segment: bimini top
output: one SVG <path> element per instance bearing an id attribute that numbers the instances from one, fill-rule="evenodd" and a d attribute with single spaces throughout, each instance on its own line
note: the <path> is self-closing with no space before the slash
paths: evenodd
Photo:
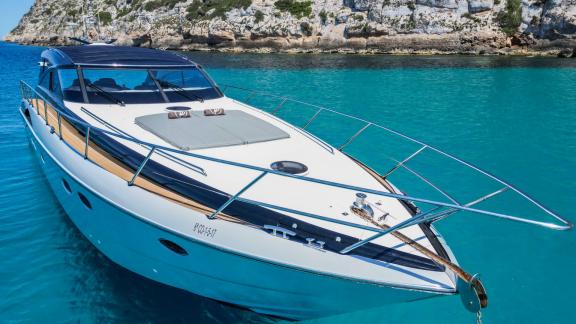
<path id="1" fill-rule="evenodd" d="M 198 65 L 184 56 L 171 52 L 146 48 L 117 46 L 109 45 L 85 45 L 83 46 L 76 46 L 53 48 L 47 50 L 42 53 L 42 58 L 48 60 L 52 65 L 61 67 L 68 66 L 107 67 L 154 67 L 158 68 L 167 67 L 192 67 Z"/>

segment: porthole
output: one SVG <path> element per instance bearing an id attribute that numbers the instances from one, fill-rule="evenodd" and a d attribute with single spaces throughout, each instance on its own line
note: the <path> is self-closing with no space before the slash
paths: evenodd
<path id="1" fill-rule="evenodd" d="M 72 191 L 72 190 L 68 182 L 63 178 L 62 181 L 63 186 L 66 191 L 70 194 Z"/>
<path id="2" fill-rule="evenodd" d="M 87 197 L 82 194 L 83 193 L 78 193 L 79 198 L 83 204 L 84 204 L 86 208 L 91 209 L 92 209 L 92 206 L 90 202 Z"/>
<path id="3" fill-rule="evenodd" d="M 177 254 L 185 256 L 189 254 L 188 253 L 184 248 L 177 244 L 172 241 L 165 239 L 159 239 L 159 242 L 167 248 Z"/>

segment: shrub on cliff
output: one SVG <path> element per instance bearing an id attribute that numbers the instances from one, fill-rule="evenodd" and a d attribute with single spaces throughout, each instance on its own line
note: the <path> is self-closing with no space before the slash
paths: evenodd
<path id="1" fill-rule="evenodd" d="M 263 21 L 264 17 L 264 14 L 261 12 L 263 11 L 257 10 L 254 15 L 255 17 L 255 23 L 259 23 L 259 22 Z"/>
<path id="2" fill-rule="evenodd" d="M 521 0 L 507 0 L 506 6 L 504 10 L 498 14 L 498 21 L 500 26 L 505 33 L 510 36 L 516 33 L 519 27 L 522 22 L 522 13 Z"/>
<path id="3" fill-rule="evenodd" d="M 220 17 L 224 19 L 226 12 L 236 8 L 237 9 L 241 8 L 246 9 L 252 4 L 252 0 L 195 0 L 187 9 L 187 17 L 189 20 L 206 19 L 211 19 L 216 17 Z M 213 8 L 214 10 L 210 12 Z"/>
<path id="4" fill-rule="evenodd" d="M 276 9 L 281 11 L 288 12 L 292 15 L 298 18 L 301 18 L 305 16 L 309 16 L 312 11 L 311 5 L 313 1 L 306 1 L 284 0 L 279 0 L 274 3 Z"/>
<path id="5" fill-rule="evenodd" d="M 130 3 L 128 3 L 123 7 L 117 10 L 116 17 L 116 18 L 120 18 L 125 16 L 136 10 L 140 9 L 142 6 L 142 1 L 144 0 L 135 0 Z"/>
<path id="6" fill-rule="evenodd" d="M 105 0 L 104 3 L 109 6 L 113 6 L 117 8 L 117 2 L 119 1 L 115 0 Z"/>
<path id="7" fill-rule="evenodd" d="M 152 11 L 161 7 L 167 7 L 171 9 L 173 9 L 177 3 L 184 2 L 187 0 L 154 0 L 148 2 L 144 4 L 144 9 L 148 11 Z"/>
<path id="8" fill-rule="evenodd" d="M 100 24 L 105 25 L 103 26 L 109 25 L 112 21 L 112 16 L 110 12 L 102 11 L 98 13 L 98 17 Z"/>
<path id="9" fill-rule="evenodd" d="M 327 14 L 325 10 L 322 10 L 319 14 L 320 19 L 322 24 L 326 24 L 327 18 Z"/>
<path id="10" fill-rule="evenodd" d="M 302 22 L 300 25 L 301 32 L 305 35 L 307 36 L 311 36 L 312 34 L 313 29 L 311 25 L 307 22 Z"/>

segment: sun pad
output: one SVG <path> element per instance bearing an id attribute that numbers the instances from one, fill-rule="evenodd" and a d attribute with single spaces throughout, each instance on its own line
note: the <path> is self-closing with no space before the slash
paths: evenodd
<path id="1" fill-rule="evenodd" d="M 169 119 L 166 113 L 155 114 L 137 117 L 134 122 L 141 127 L 161 138 L 172 145 L 184 150 L 221 147 L 271 141 L 285 138 L 289 138 L 289 134 L 265 121 L 239 110 L 225 111 L 225 115 L 213 116 L 204 116 L 202 112 L 192 112 L 191 118 Z"/>

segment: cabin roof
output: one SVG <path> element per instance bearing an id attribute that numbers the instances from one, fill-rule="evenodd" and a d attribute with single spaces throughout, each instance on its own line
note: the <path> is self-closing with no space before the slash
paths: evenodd
<path id="1" fill-rule="evenodd" d="M 196 63 L 181 55 L 171 52 L 146 48 L 105 45 L 86 45 L 82 46 L 74 46 L 53 48 L 46 51 L 41 55 L 54 65 L 61 66 L 112 67 L 187 67 L 196 66 Z"/>

